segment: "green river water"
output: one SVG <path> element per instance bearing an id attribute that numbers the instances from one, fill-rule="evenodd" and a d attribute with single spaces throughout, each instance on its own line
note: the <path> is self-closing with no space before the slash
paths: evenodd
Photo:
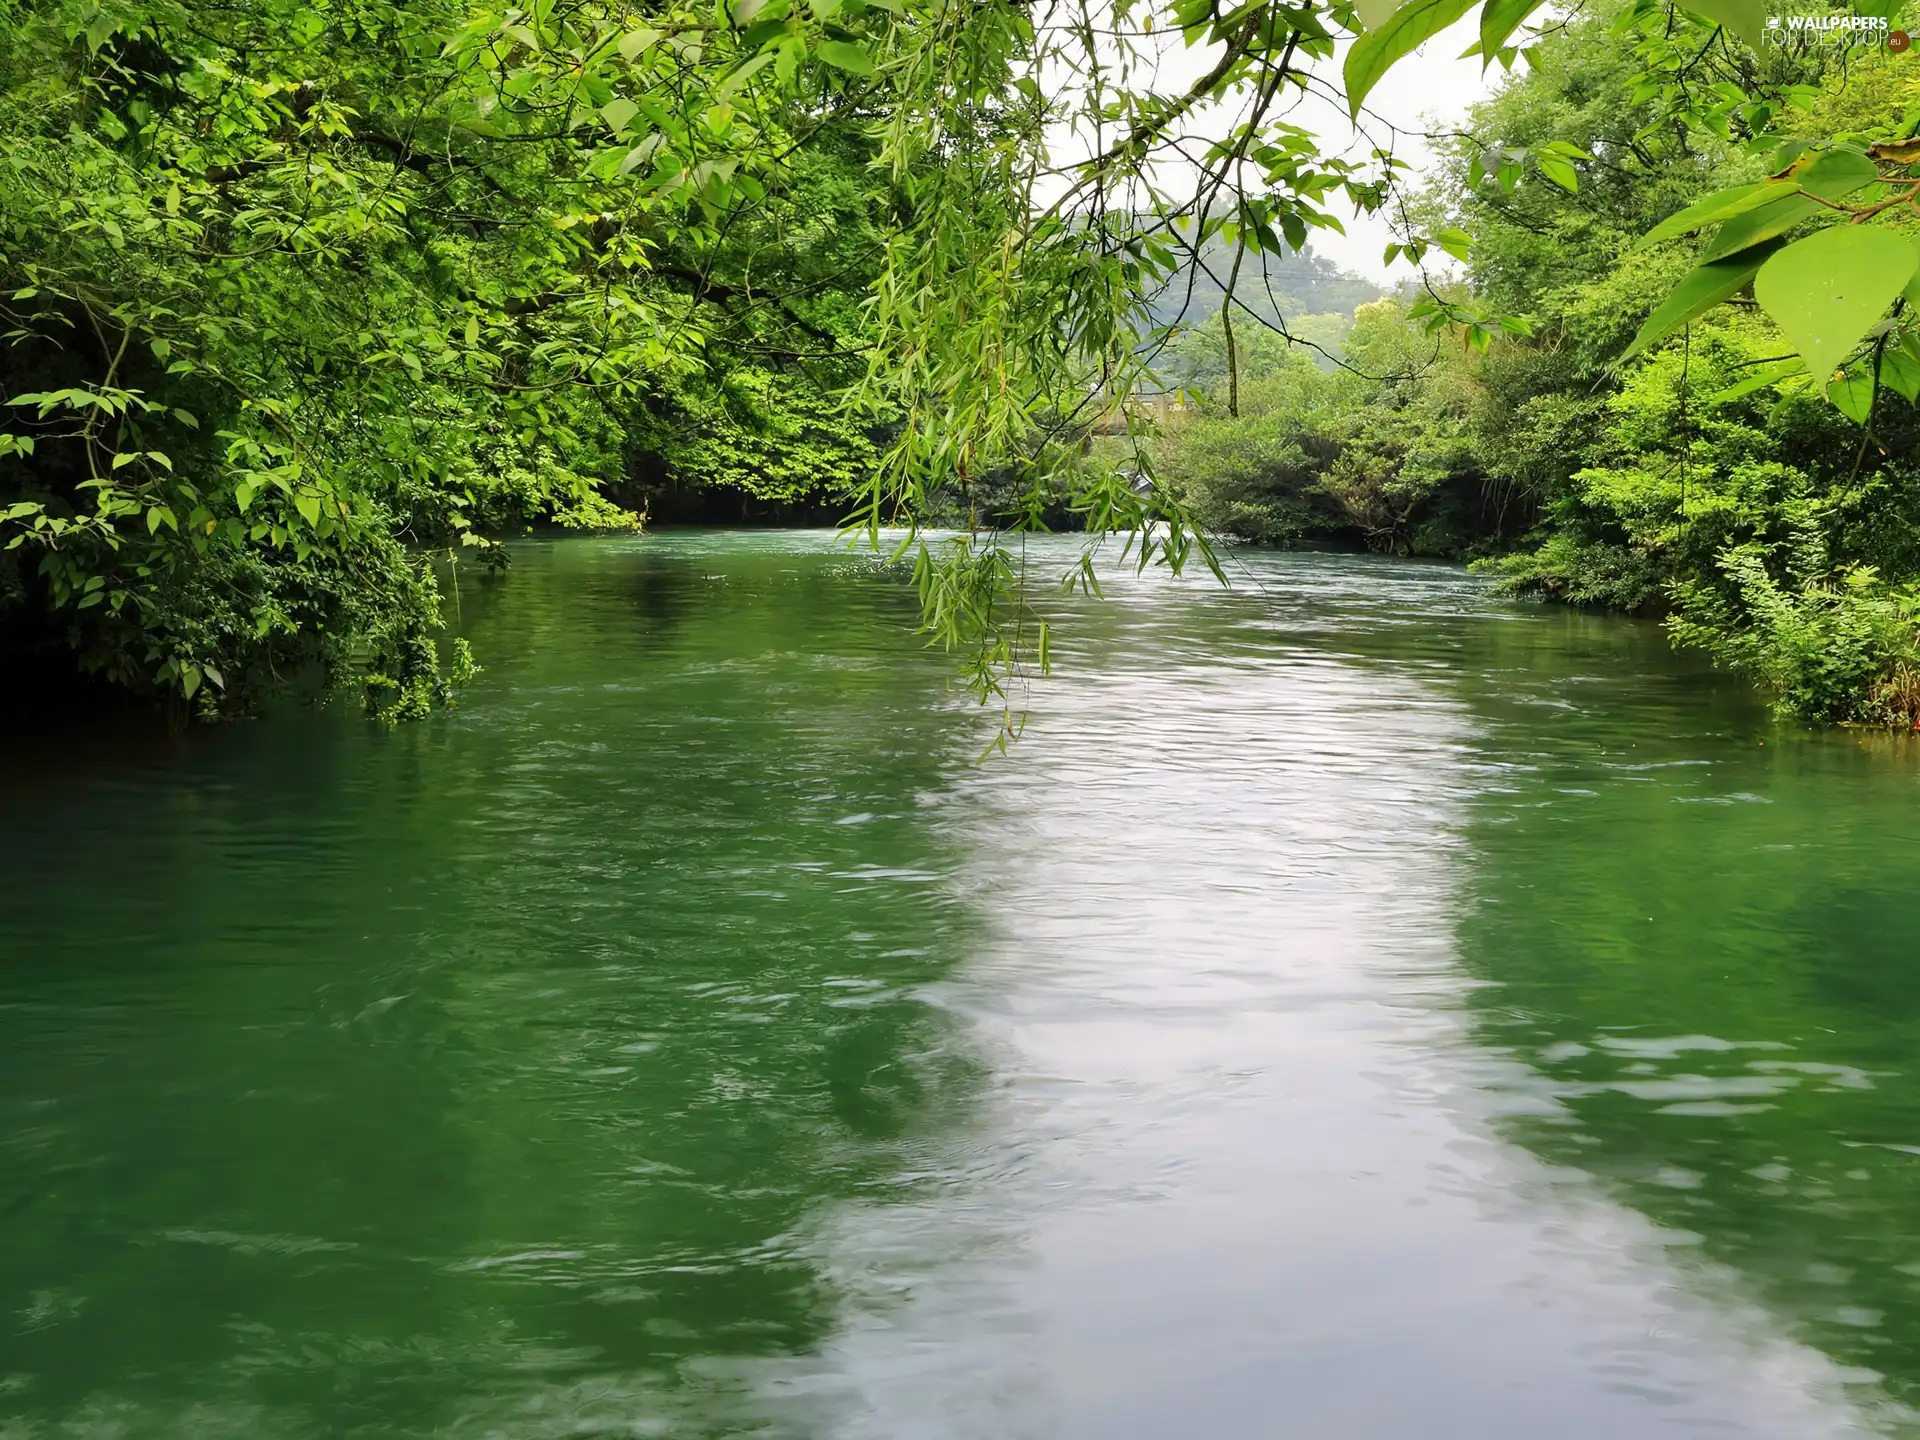
<path id="1" fill-rule="evenodd" d="M 10 742 L 0 777 L 0 1440 L 82 1437 L 848 1437 L 852 1440 L 1404 1440 L 1920 1434 L 1920 767 L 1906 742 L 1779 728 L 1741 687 L 1670 651 L 1656 626 L 1502 602 L 1460 570 L 1353 557 L 1239 554 L 1234 585 L 1116 578 L 1105 603 L 1060 601 L 1063 651 L 1009 757 L 975 763 L 991 728 L 911 635 L 907 584 L 819 533 L 692 533 L 520 546 L 506 577 L 464 576 L 457 611 L 486 668 L 455 713 L 388 733 L 332 708 L 163 737 L 100 726 Z"/>

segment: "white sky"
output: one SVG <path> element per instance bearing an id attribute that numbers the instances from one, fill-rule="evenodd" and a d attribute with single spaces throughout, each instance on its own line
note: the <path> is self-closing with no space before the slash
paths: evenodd
<path id="1" fill-rule="evenodd" d="M 1497 64 L 1483 76 L 1480 60 L 1455 58 L 1477 40 L 1477 10 L 1392 68 L 1368 98 L 1367 110 L 1404 131 L 1458 128 L 1469 106 L 1489 96 L 1502 73 Z M 1342 213 L 1349 234 L 1316 231 L 1311 248 L 1348 269 L 1378 281 L 1395 281 L 1413 274 L 1403 261 L 1390 272 L 1382 263 L 1383 250 L 1392 238 L 1383 216 L 1358 219 Z M 1324 117 L 1301 121 L 1331 146 L 1352 142 L 1353 129 L 1344 112 L 1333 106 L 1320 104 Z M 1432 157 L 1428 146 L 1414 135 L 1403 133 L 1396 151 L 1422 172 Z"/>
<path id="2" fill-rule="evenodd" d="M 1416 178 L 1431 159 L 1430 148 L 1411 131 L 1457 127 L 1469 106 L 1489 95 L 1502 74 L 1497 67 L 1484 77 L 1478 59 L 1456 59 L 1477 37 L 1477 16 L 1470 15 L 1397 64 L 1370 95 L 1365 120 L 1378 143 L 1390 142 L 1382 122 L 1403 132 L 1391 142 L 1395 152 L 1412 164 Z M 1313 232 L 1310 247 L 1348 270 L 1388 284 L 1413 274 L 1403 261 L 1391 271 L 1383 263 L 1383 249 L 1393 238 L 1386 217 L 1355 218 L 1340 199 L 1328 204 L 1347 226 L 1346 236 L 1327 230 Z M 1318 94 L 1309 94 L 1296 104 L 1285 118 L 1317 135 L 1326 153 L 1363 161 L 1372 146 L 1357 135 L 1342 106 Z M 1171 31 L 1159 48 L 1158 73 L 1154 88 L 1167 96 L 1183 91 L 1214 62 L 1217 52 L 1212 46 L 1187 49 Z M 1093 152 L 1094 137 L 1063 133 L 1053 144 L 1056 161 Z M 1337 86 L 1344 47 L 1319 73 L 1328 84 Z"/>

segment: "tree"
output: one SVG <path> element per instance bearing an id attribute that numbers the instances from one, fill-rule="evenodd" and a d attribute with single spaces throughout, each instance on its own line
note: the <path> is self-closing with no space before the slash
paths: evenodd
<path id="1" fill-rule="evenodd" d="M 1332 157 L 1287 112 L 1299 92 L 1335 92 L 1365 130 L 1367 97 L 1394 62 L 1474 8 L 1469 0 L 1138 3 L 1134 1 L 744 0 L 707 7 L 556 0 L 490 13 L 453 0 L 248 0 L 213 12 L 175 0 L 8 0 L 0 16 L 0 208 L 10 340 L 0 590 L 94 669 L 206 703 L 271 678 L 294 658 L 369 677 L 408 714 L 440 695 L 425 547 L 474 536 L 475 516 L 617 521 L 601 498 L 641 415 L 776 412 L 804 393 L 838 394 L 850 408 L 833 441 L 850 475 L 877 442 L 855 516 L 875 545 L 883 526 L 977 510 L 976 486 L 1013 494 L 1016 524 L 1038 524 L 1062 508 L 1095 535 L 1123 533 L 1135 564 L 1213 560 L 1176 488 L 1153 484 L 1148 448 L 1089 464 L 1079 444 L 1090 418 L 1133 408 L 1179 321 L 1164 302 L 1175 277 L 1205 277 L 1225 332 L 1287 319 L 1241 289 L 1336 220 L 1333 200 L 1402 217 L 1394 258 L 1469 254 L 1472 236 L 1401 202 L 1403 161 L 1384 143 L 1361 162 Z M 982 696 L 1047 652 L 1000 535 L 970 533 L 943 543 L 911 538 L 932 638 L 960 650 Z M 1798 92 L 1721 35 L 1691 63 L 1674 46 L 1702 24 L 1639 0 L 1629 16 L 1665 127 L 1760 137 Z M 1576 190 L 1610 163 L 1591 136 L 1505 144 L 1470 161 L 1504 192 Z M 1410 318 L 1481 351 L 1529 326 L 1497 301 L 1423 280 Z M 1491 63 L 1533 45 L 1530 0 L 1487 0 L 1478 46 Z M 1146 62 L 1164 44 L 1199 48 L 1203 73 L 1169 91 Z M 1781 296 L 1810 292 L 1812 266 L 1782 269 Z M 1709 62 L 1733 75 L 1703 101 L 1694 70 Z M 1756 0 L 1713 0 L 1745 25 Z M 1350 35 L 1338 86 L 1324 74 Z"/>

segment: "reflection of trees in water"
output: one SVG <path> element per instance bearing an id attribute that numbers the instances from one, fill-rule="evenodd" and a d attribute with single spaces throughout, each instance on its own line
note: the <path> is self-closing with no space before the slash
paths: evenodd
<path id="1" fill-rule="evenodd" d="M 1495 983 L 1471 992 L 1482 1038 L 1525 1061 L 1557 1113 L 1521 1104 L 1509 1133 L 1548 1159 L 1596 1174 L 1615 1196 L 1697 1242 L 1704 1257 L 1726 1266 L 1797 1335 L 1844 1363 L 1880 1373 L 1897 1402 L 1920 1402 L 1920 1279 L 1920 1183 L 1920 1134 L 1920 858 L 1913 755 L 1863 749 L 1845 737 L 1784 735 L 1741 709 L 1739 700 L 1659 673 L 1607 673 L 1600 656 L 1552 637 L 1527 656 L 1491 656 L 1473 703 L 1484 717 L 1488 786 L 1474 807 L 1469 907 L 1457 930 L 1462 964 L 1475 978 Z M 1525 626 L 1509 631 L 1509 644 L 1526 645 Z"/>
<path id="2" fill-rule="evenodd" d="M 493 601 L 464 607 L 491 671 L 453 719 L 388 736 L 322 720 L 233 732 L 146 787 L 100 792 L 78 822 L 123 883 L 83 902 L 76 854 L 6 855 L 37 896 L 33 910 L 0 900 L 0 935 L 33 936 L 35 962 L 0 979 L 0 998 L 38 1009 L 0 1063 L 6 1095 L 58 1106 L 57 1134 L 9 1105 L 0 1150 L 21 1190 L 0 1275 L 10 1296 L 44 1294 L 54 1320 L 10 1348 L 9 1366 L 35 1378 L 6 1412 L 54 1419 L 129 1402 L 144 1416 L 224 1405 L 255 1433 L 576 1428 L 606 1406 L 609 1425 L 691 1383 L 714 1358 L 807 1352 L 833 1330 L 836 1301 L 795 1233 L 825 1200 L 895 1190 L 905 1151 L 939 1143 L 966 1115 L 981 1078 L 962 1027 L 922 993 L 960 951 L 969 922 L 942 884 L 951 864 L 935 819 L 954 723 L 929 701 L 940 681 L 897 628 L 912 600 L 886 581 L 823 580 L 820 557 L 736 555 L 653 565 L 646 621 L 677 614 L 669 655 L 638 642 L 621 546 L 565 546 L 510 573 Z"/>

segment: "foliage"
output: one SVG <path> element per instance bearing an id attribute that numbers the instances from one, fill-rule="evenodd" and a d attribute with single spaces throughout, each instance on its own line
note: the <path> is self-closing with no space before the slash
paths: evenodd
<path id="1" fill-rule="evenodd" d="M 983 697 L 1039 657 L 1016 532 L 1063 522 L 1125 537 L 1130 564 L 1214 563 L 1196 509 L 1278 535 L 1319 521 L 1386 549 L 1498 545 L 1539 515 L 1646 572 L 1575 592 L 1623 600 L 1687 569 L 1707 530 L 1661 517 L 1671 456 L 1694 467 L 1692 422 L 1634 448 L 1604 395 L 1623 347 L 1644 354 L 1748 284 L 1813 369 L 1765 383 L 1816 389 L 1868 429 L 1871 477 L 1901 425 L 1886 397 L 1920 393 L 1920 356 L 1906 318 L 1912 271 L 1891 238 L 1920 191 L 1905 111 L 1824 112 L 1820 58 L 1752 48 L 1760 0 L 1704 0 L 1711 17 L 1637 0 L 1592 17 L 1532 22 L 1532 0 L 1485 0 L 1478 47 L 1488 63 L 1528 64 L 1451 148 L 1441 184 L 1411 196 L 1391 141 L 1335 156 L 1289 115 L 1344 51 L 1344 102 L 1370 138 L 1366 98 L 1396 60 L 1475 8 L 1470 0 L 1178 0 L 1163 9 L 1137 0 L 742 0 L 710 6 L 557 0 L 492 12 L 463 0 L 244 0 L 212 10 L 177 0 L 0 0 L 0 304 L 7 327 L 0 443 L 0 601 L 17 631 L 133 688 L 236 704 L 291 668 L 369 680 L 372 693 L 436 694 L 435 599 L 424 553 L 537 523 L 634 524 L 614 506 L 662 476 L 780 501 L 845 493 L 869 543 L 906 524 L 933 642 L 956 650 Z M 1389 256 L 1417 276 L 1399 307 L 1342 338 L 1352 375 L 1282 374 L 1299 399 L 1282 419 L 1240 364 L 1244 334 L 1292 324 L 1275 273 L 1327 290 L 1306 252 L 1339 203 L 1399 218 Z M 1153 440 L 1144 396 L 1162 387 L 1198 290 L 1216 296 L 1227 431 L 1197 426 L 1182 460 Z M 916 527 L 955 514 L 1012 528 L 935 545 Z M 1201 49 L 1205 72 L 1167 91 L 1157 59 L 1172 44 Z M 1617 430 L 1619 460 L 1575 455 L 1563 425 Z M 1241 422 L 1269 425 L 1260 466 L 1230 459 Z M 1469 264 L 1465 286 L 1427 271 L 1440 255 Z M 1715 460 L 1731 493 L 1766 488 Z M 1683 234 L 1715 225 L 1697 256 Z"/>
<path id="2" fill-rule="evenodd" d="M 1863 722 L 1912 730 L 1920 727 L 1920 586 L 1888 584 L 1872 566 L 1831 567 L 1816 517 L 1808 514 L 1806 526 L 1787 544 L 1786 577 L 1776 577 L 1778 557 L 1753 541 L 1727 549 L 1717 560 L 1724 584 L 1684 579 L 1675 588 L 1677 609 L 1669 624 L 1678 641 L 1706 649 L 1723 665 L 1744 672 L 1768 688 L 1782 712 L 1809 720 Z"/>
<path id="3" fill-rule="evenodd" d="M 1700 178 L 1719 183 L 1647 230 L 1623 256 L 1623 269 L 1686 247 L 1681 237 L 1710 230 L 1696 261 L 1641 324 L 1620 358 L 1651 357 L 1618 377 L 1597 459 L 1549 490 L 1539 546 L 1502 564 L 1516 585 L 1580 601 L 1640 609 L 1675 605 L 1674 635 L 1757 679 L 1793 715 L 1910 726 L 1916 625 L 1909 592 L 1920 562 L 1912 503 L 1915 399 L 1920 399 L 1920 338 L 1911 327 L 1920 255 L 1906 217 L 1920 191 L 1920 149 L 1905 139 L 1920 122 L 1920 89 L 1885 56 L 1833 73 L 1832 61 L 1773 48 L 1756 57 L 1712 30 L 1693 52 L 1724 70 L 1710 107 L 1669 69 L 1677 52 L 1647 32 L 1661 15 L 1639 3 L 1623 11 L 1615 30 L 1640 28 L 1639 59 L 1655 61 L 1633 93 L 1658 105 L 1639 141 L 1663 134 L 1716 157 Z M 1759 16 L 1731 13 L 1714 18 L 1758 30 Z M 1727 317 L 1728 299 L 1760 310 Z"/>
<path id="4" fill-rule="evenodd" d="M 430 56 L 452 11 L 354 6 L 331 12 L 262 3 L 208 14 L 166 5 L 117 8 L 14 5 L 0 19 L 0 289 L 8 345 L 0 360 L 9 418 L 0 446 L 0 504 L 13 623 L 70 647 L 81 665 L 136 690 L 169 691 L 188 702 L 242 705 L 261 688 L 303 670 L 364 681 L 372 710 L 406 715 L 447 694 L 431 633 L 440 623 L 433 577 L 413 547 L 469 536 L 476 511 L 514 520 L 554 510 L 597 518 L 589 489 L 554 453 L 576 454 L 591 407 L 569 398 L 476 406 L 475 381 L 501 363 L 509 347 L 480 345 L 484 299 L 502 296 L 553 243 L 491 223 L 481 181 L 410 167 Z M 428 224 L 436 208 L 466 212 L 462 225 Z"/>
<path id="5" fill-rule="evenodd" d="M 1301 336 L 1301 325 L 1311 316 L 1349 315 L 1357 306 L 1382 297 L 1380 287 L 1346 271 L 1313 250 L 1311 240 L 1301 251 L 1239 253 L 1240 247 L 1228 244 L 1219 232 L 1195 247 L 1157 292 L 1148 297 L 1148 317 L 1154 325 L 1168 327 L 1170 332 L 1218 330 L 1221 309 L 1226 305 L 1228 279 L 1239 265 L 1233 308 L 1253 323 L 1243 327 L 1254 335 L 1287 333 Z"/>
<path id="6" fill-rule="evenodd" d="M 872 237 L 846 214 L 872 206 L 860 143 L 824 136 L 790 170 L 810 186 L 801 205 L 725 158 L 747 126 L 694 97 L 676 111 L 697 178 L 606 165 L 599 141 L 632 119 L 597 79 L 555 94 L 565 22 L 482 17 L 465 5 L 253 1 L 215 11 L 169 3 L 28 5 L 9 0 L 0 13 L 0 311 L 8 328 L 0 358 L 0 605 L 17 649 L 50 644 L 125 687 L 233 709 L 291 675 L 363 682 L 372 710 L 409 715 L 447 692 L 435 642 L 439 606 L 425 552 L 540 523 L 630 529 L 636 518 L 610 501 L 641 431 L 687 397 L 756 383 L 738 357 L 836 347 L 832 326 L 859 303 L 810 277 Z M 666 95 L 690 62 L 677 38 L 653 61 L 607 49 Z M 635 16 L 609 9 L 595 23 L 618 35 Z M 756 285 L 793 282 L 763 299 Z"/>
<path id="7" fill-rule="evenodd" d="M 656 460 L 668 482 L 694 488 L 735 490 L 764 501 L 794 502 L 821 497 L 844 504 L 872 472 L 879 455 L 873 429 L 841 409 L 831 397 L 802 378 L 747 362 L 730 368 L 716 380 L 691 376 L 647 393 L 633 427 L 634 439 Z"/>
<path id="8" fill-rule="evenodd" d="M 1161 472 L 1209 527 L 1249 540 L 1288 543 L 1312 539 L 1396 553 L 1454 554 L 1468 548 L 1481 524 L 1468 432 L 1475 382 L 1471 364 L 1435 366 L 1436 342 L 1411 320 L 1407 301 L 1380 300 L 1358 308 L 1339 349 L 1346 367 L 1323 372 L 1296 348 L 1290 352 L 1260 338 L 1241 350 L 1242 385 L 1237 416 L 1219 403 L 1218 362 L 1195 364 L 1196 376 L 1216 380 L 1199 401 L 1199 414 L 1165 435 L 1159 447 Z"/>
<path id="9" fill-rule="evenodd" d="M 1363 309 L 1344 348 L 1349 371 L 1317 381 L 1280 354 L 1243 351 L 1238 416 L 1222 415 L 1217 379 L 1200 418 L 1163 439 L 1164 465 L 1209 522 L 1251 539 L 1332 542 L 1483 556 L 1511 588 L 1563 601 L 1673 615 L 1674 636 L 1751 675 L 1797 716 L 1904 724 L 1916 618 L 1906 598 L 1920 573 L 1915 342 L 1909 331 L 1919 253 L 1905 229 L 1913 191 L 1900 144 L 1855 129 L 1920 121 L 1920 85 L 1891 59 L 1838 62 L 1771 46 L 1759 56 L 1689 16 L 1634 3 L 1580 16 L 1527 50 L 1528 63 L 1445 144 L 1445 168 L 1407 211 L 1428 236 L 1467 238 L 1469 289 L 1428 285 L 1416 303 Z M 1516 156 L 1545 156 L 1575 145 L 1587 156 L 1575 187 L 1521 184 Z M 1424 334 L 1435 318 L 1478 308 L 1525 319 L 1476 344 L 1469 326 L 1445 344 Z"/>
<path id="10" fill-rule="evenodd" d="M 1920 105 L 1914 85 L 1883 62 L 1837 87 L 1855 91 L 1844 113 L 1866 121 L 1859 131 L 1795 124 L 1794 109 L 1811 109 L 1822 92 L 1801 76 L 1749 66 L 1727 83 L 1745 152 L 1770 155 L 1766 177 L 1718 189 L 1651 228 L 1639 243 L 1649 245 L 1710 230 L 1693 269 L 1642 327 L 1626 354 L 1636 355 L 1750 285 L 1754 299 L 1786 338 L 1801 364 L 1784 364 L 1769 375 L 1769 384 L 1822 393 L 1853 420 L 1871 429 L 1883 388 L 1890 404 L 1920 399 L 1920 330 L 1913 325 L 1913 300 L 1920 295 L 1920 244 L 1911 232 L 1920 204 Z M 1686 96 L 1667 95 L 1667 114 L 1682 122 L 1703 118 Z M 1887 107 L 1867 120 L 1857 112 L 1861 91 L 1872 91 Z M 1757 33 L 1761 21 L 1741 7 L 1741 19 Z"/>
<path id="11" fill-rule="evenodd" d="M 1545 507 L 1546 543 L 1498 562 L 1515 587 L 1571 601 L 1627 609 L 1657 609 L 1676 580 L 1711 569 L 1722 548 L 1756 538 L 1776 538 L 1788 506 L 1806 496 L 1815 482 L 1806 472 L 1779 461 L 1784 435 L 1807 420 L 1798 405 L 1774 414 L 1770 401 L 1756 393 L 1719 399 L 1770 340 L 1748 321 L 1706 329 L 1685 351 L 1665 351 L 1634 371 L 1606 403 L 1605 418 L 1594 433 L 1586 463 L 1553 488 Z"/>

